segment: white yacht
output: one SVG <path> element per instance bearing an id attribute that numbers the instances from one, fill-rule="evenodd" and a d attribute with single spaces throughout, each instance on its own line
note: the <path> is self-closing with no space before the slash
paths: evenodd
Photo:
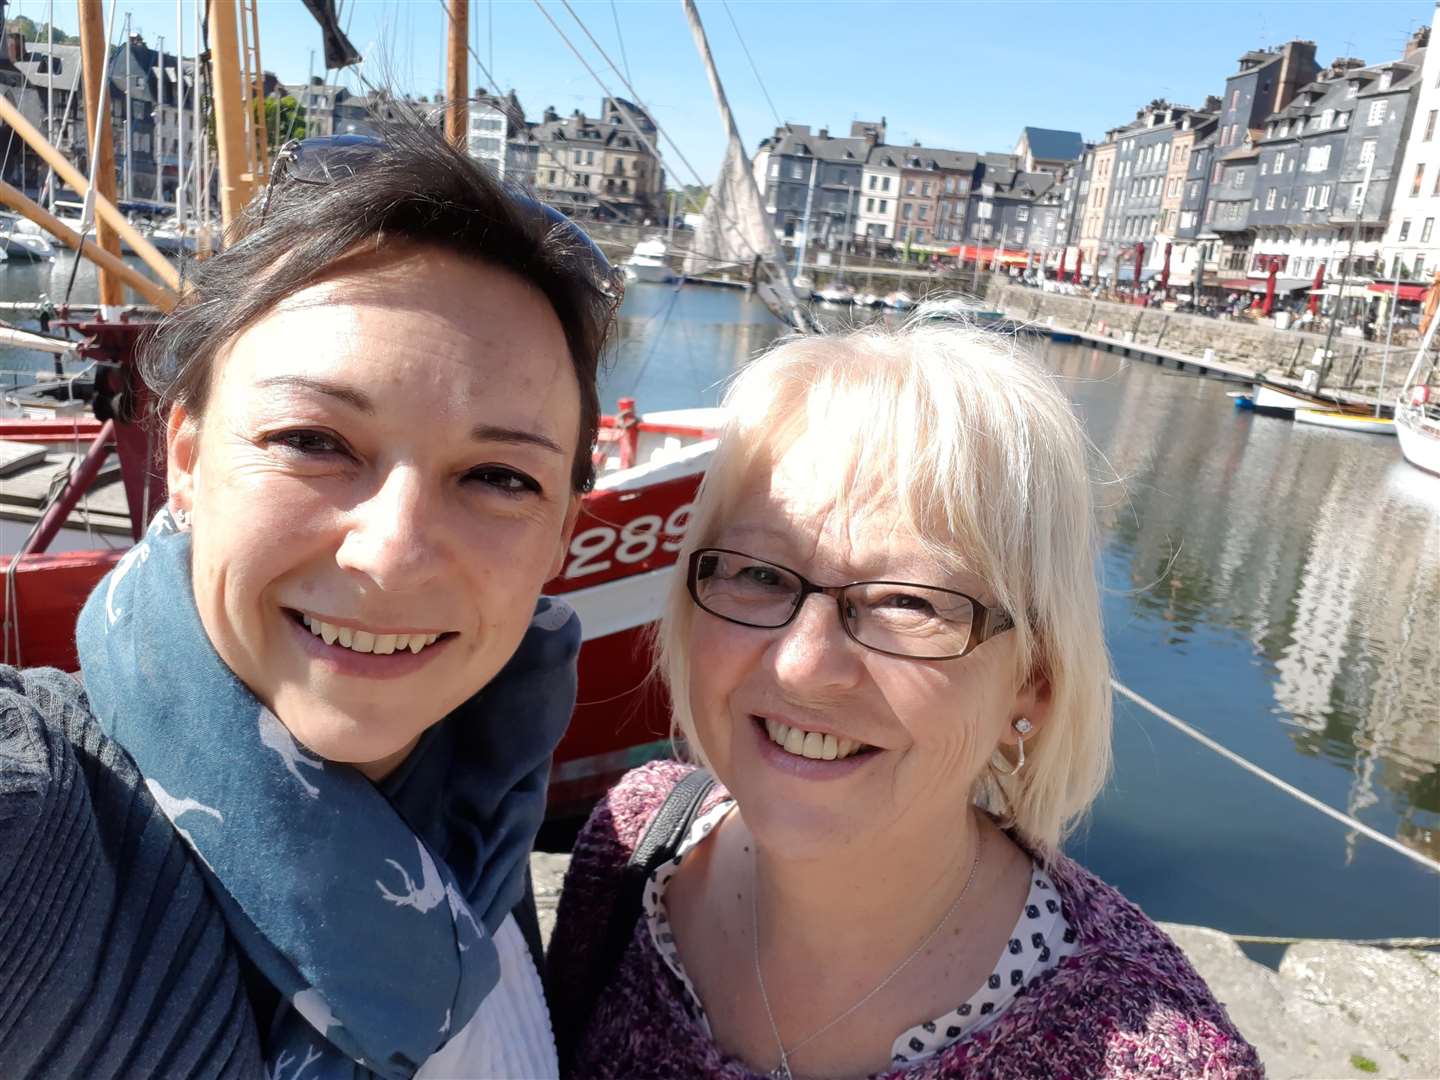
<path id="1" fill-rule="evenodd" d="M 26 218 L 15 215 L 2 215 L 0 219 L 0 250 L 8 261 L 27 261 L 34 262 L 54 259 L 55 249 L 48 234 L 38 225 Z"/>
<path id="2" fill-rule="evenodd" d="M 637 243 L 631 255 L 623 261 L 622 266 L 627 280 L 667 284 L 677 280 L 677 276 L 671 269 L 666 260 L 668 252 L 665 242 L 657 237 Z"/>

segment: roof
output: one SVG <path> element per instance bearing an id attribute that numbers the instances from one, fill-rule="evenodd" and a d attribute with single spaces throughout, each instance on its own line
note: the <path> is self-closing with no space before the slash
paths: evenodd
<path id="1" fill-rule="evenodd" d="M 1084 141 L 1081 134 L 1077 132 L 1027 126 L 1022 129 L 1022 137 L 1027 143 L 1032 157 L 1047 160 L 1077 160 L 1084 152 Z"/>

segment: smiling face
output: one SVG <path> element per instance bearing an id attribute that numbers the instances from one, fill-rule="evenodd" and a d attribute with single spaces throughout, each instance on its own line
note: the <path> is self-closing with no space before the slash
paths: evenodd
<path id="1" fill-rule="evenodd" d="M 845 635 L 834 599 L 811 595 L 788 627 L 766 630 L 736 625 L 696 610 L 689 627 L 689 697 L 696 732 L 713 769 L 736 797 L 750 829 L 760 843 L 800 858 L 929 835 L 961 820 L 977 781 L 996 746 L 1015 743 L 1010 724 L 1020 716 L 1043 720 L 1045 686 L 1018 678 L 1013 633 L 999 633 L 960 659 L 929 662 L 890 656 L 866 649 Z M 757 464 L 741 497 L 722 518 L 711 543 L 788 567 L 821 585 L 880 579 L 946 587 L 993 605 L 995 596 L 980 578 L 944 568 L 897 517 L 891 493 L 863 481 L 840 502 L 835 498 L 834 445 L 822 435 L 803 436 L 772 465 Z"/>
<path id="2" fill-rule="evenodd" d="M 170 499 L 193 516 L 193 586 L 202 623 L 222 659 L 303 744 L 330 760 L 355 763 L 375 779 L 401 762 L 422 732 L 481 689 L 511 657 L 524 634 L 542 584 L 559 570 L 579 502 L 569 483 L 580 423 L 580 396 L 563 329 L 544 295 L 508 271 L 428 248 L 353 260 L 340 272 L 293 295 L 244 331 L 217 357 L 203 417 L 174 408 L 168 430 Z"/>

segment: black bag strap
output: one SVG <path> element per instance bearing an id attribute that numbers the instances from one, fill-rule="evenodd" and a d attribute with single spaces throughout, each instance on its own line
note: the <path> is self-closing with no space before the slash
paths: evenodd
<path id="1" fill-rule="evenodd" d="M 641 913 L 644 888 L 652 873 L 666 861 L 675 858 L 704 801 L 715 785 L 715 777 L 701 767 L 686 775 L 674 786 L 648 825 L 622 871 L 603 937 L 598 943 L 587 999 L 578 1004 L 574 1025 L 566 1025 L 578 1045 L 561 1047 L 561 1074 L 566 1073 L 588 1029 L 600 997 L 615 975 Z"/>

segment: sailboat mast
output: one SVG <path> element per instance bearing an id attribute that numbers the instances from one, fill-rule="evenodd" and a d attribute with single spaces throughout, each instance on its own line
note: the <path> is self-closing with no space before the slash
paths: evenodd
<path id="1" fill-rule="evenodd" d="M 469 0 L 448 0 L 449 22 L 447 45 L 447 73 L 445 131 L 447 139 L 458 148 L 465 149 L 467 140 L 468 60 L 466 53 L 468 34 L 468 14 Z"/>
<path id="2" fill-rule="evenodd" d="M 124 190 L 127 201 L 133 199 L 133 170 L 132 163 L 134 143 L 133 134 L 133 105 L 131 93 L 132 83 L 131 14 L 127 12 L 125 26 L 125 99 L 124 144 Z"/>
<path id="3" fill-rule="evenodd" d="M 219 189 L 223 227 L 228 234 L 253 195 L 253 174 L 248 172 L 245 121 L 245 90 L 240 69 L 236 0 L 209 0 L 209 43 L 211 58 L 219 164 Z"/>
<path id="4" fill-rule="evenodd" d="M 112 128 L 106 83 L 109 77 L 109 49 L 101 8 L 101 0 L 80 0 L 78 9 L 88 130 L 90 139 L 91 190 L 113 202 L 115 198 L 115 167 Z M 118 309 L 124 302 L 124 287 L 118 278 L 101 270 L 99 277 L 99 297 L 102 309 Z M 121 252 L 116 231 L 103 220 L 96 220 L 96 240 L 100 247 L 118 259 Z"/>
<path id="5" fill-rule="evenodd" d="M 185 176 L 185 115 L 184 111 L 185 91 L 183 77 L 184 29 L 183 0 L 176 0 L 177 50 L 175 60 L 176 96 L 175 101 L 176 163 L 176 176 L 175 207 L 178 231 L 182 251 L 184 250 Z"/>

